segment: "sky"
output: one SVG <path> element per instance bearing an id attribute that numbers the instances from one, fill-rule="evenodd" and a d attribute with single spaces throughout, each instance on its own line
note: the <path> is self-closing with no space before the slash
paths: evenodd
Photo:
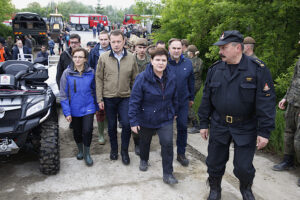
<path id="1" fill-rule="evenodd" d="M 42 7 L 46 6 L 48 3 L 52 1 L 57 3 L 62 2 L 66 2 L 70 0 L 11 0 L 12 3 L 17 9 L 21 9 L 27 7 L 27 4 L 34 2 L 38 2 Z M 112 5 L 113 7 L 122 8 L 127 8 L 134 4 L 134 0 L 102 0 L 100 1 L 102 5 L 103 6 Z M 97 2 L 97 0 L 87 0 L 85 1 L 79 0 L 76 1 L 83 2 L 87 5 L 91 5 L 96 6 Z"/>

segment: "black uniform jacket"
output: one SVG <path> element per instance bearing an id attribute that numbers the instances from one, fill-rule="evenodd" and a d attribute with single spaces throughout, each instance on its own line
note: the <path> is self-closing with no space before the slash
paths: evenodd
<path id="1" fill-rule="evenodd" d="M 237 68 L 232 75 L 228 66 L 225 62 L 221 61 L 216 62 L 209 70 L 207 76 L 203 93 L 202 101 L 198 112 L 201 129 L 207 129 L 210 125 L 210 136 L 225 144 L 229 142 L 232 138 L 239 145 L 245 145 L 256 141 L 257 134 L 268 139 L 271 131 L 275 126 L 275 121 L 276 107 L 274 87 L 271 75 L 268 69 L 262 61 L 243 55 L 241 60 Z"/>

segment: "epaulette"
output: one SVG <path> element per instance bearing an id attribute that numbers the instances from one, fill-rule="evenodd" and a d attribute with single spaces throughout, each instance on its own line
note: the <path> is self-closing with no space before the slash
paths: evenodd
<path id="1" fill-rule="evenodd" d="M 221 60 L 219 60 L 217 61 L 210 66 L 209 68 L 211 68 L 220 63 L 221 62 L 223 61 Z"/>
<path id="2" fill-rule="evenodd" d="M 264 62 L 256 58 L 251 59 L 252 61 L 261 67 L 264 68 L 265 66 Z"/>

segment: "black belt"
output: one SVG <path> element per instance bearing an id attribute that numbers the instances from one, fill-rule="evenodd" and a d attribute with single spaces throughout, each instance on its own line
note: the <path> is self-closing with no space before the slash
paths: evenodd
<path id="1" fill-rule="evenodd" d="M 221 114 L 219 114 L 220 118 L 222 121 L 227 123 L 230 124 L 240 123 L 248 120 L 254 117 L 252 116 L 254 115 L 242 116 L 236 116 Z"/>

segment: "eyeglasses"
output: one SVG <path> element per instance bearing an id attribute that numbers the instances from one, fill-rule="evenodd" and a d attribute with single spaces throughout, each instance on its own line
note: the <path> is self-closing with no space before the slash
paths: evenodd
<path id="1" fill-rule="evenodd" d="M 73 56 L 73 59 L 84 59 L 86 57 L 78 56 Z"/>

